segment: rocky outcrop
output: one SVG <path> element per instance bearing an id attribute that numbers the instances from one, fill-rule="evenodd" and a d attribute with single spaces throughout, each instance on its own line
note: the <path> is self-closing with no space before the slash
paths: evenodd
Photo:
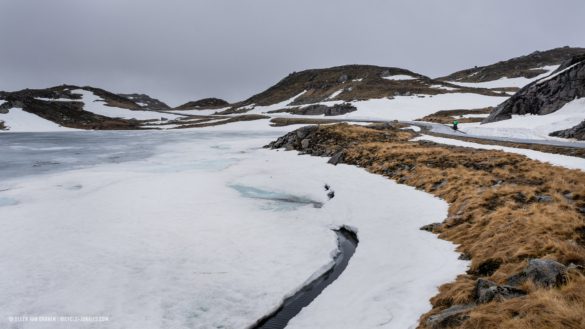
<path id="1" fill-rule="evenodd" d="M 165 103 L 159 100 L 144 94 L 139 94 L 133 93 L 135 94 L 120 94 L 118 95 L 132 101 L 141 107 L 145 110 L 150 110 L 159 111 L 170 110 L 171 108 Z"/>
<path id="2" fill-rule="evenodd" d="M 341 115 L 352 112 L 357 111 L 357 108 L 353 106 L 349 103 L 343 103 L 330 106 L 318 104 L 301 107 L 286 109 L 277 110 L 268 112 L 269 113 L 287 113 L 299 115 L 315 115 L 336 116 Z"/>
<path id="3" fill-rule="evenodd" d="M 222 99 L 216 98 L 205 98 L 195 101 L 191 101 L 179 106 L 174 109 L 177 110 L 184 110 L 201 109 L 218 108 L 228 106 L 229 104 L 228 102 Z"/>
<path id="4" fill-rule="evenodd" d="M 308 149 L 310 145 L 310 140 L 308 137 L 319 129 L 318 126 L 312 125 L 300 128 L 292 132 L 280 137 L 276 140 L 267 145 L 266 147 L 274 149 L 283 148 L 287 150 L 298 150 L 302 151 Z"/>
<path id="5" fill-rule="evenodd" d="M 511 286 L 505 285 L 499 285 L 492 281 L 484 279 L 478 279 L 476 283 L 475 294 L 475 298 L 477 303 L 482 304 L 487 303 L 493 301 L 503 301 L 503 300 L 522 296 L 526 294 L 526 292 L 520 289 Z"/>
<path id="6" fill-rule="evenodd" d="M 469 318 L 468 313 L 476 306 L 473 304 L 465 304 L 463 305 L 454 305 L 439 313 L 429 317 L 426 322 L 426 326 L 432 329 L 451 328 L 456 327 Z"/>
<path id="7" fill-rule="evenodd" d="M 508 278 L 507 281 L 508 285 L 517 286 L 528 280 L 530 280 L 540 287 L 557 287 L 566 283 L 567 279 L 567 269 L 564 265 L 552 260 L 542 259 L 533 259 L 529 261 L 528 266 L 521 272 Z"/>
<path id="8" fill-rule="evenodd" d="M 585 120 L 578 125 L 574 127 L 564 130 L 556 131 L 551 133 L 550 136 L 565 138 L 571 138 L 581 140 L 585 140 Z"/>
<path id="9" fill-rule="evenodd" d="M 562 65 L 566 68 L 560 70 L 548 77 L 532 83 L 522 89 L 509 99 L 497 107 L 482 123 L 488 123 L 508 119 L 515 114 L 521 115 L 526 114 L 546 115 L 555 112 L 571 101 L 577 98 L 585 97 L 585 55 L 571 60 L 569 63 Z"/>

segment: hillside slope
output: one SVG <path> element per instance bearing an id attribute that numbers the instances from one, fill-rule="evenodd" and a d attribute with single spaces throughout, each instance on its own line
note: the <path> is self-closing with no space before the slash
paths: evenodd
<path id="1" fill-rule="evenodd" d="M 549 71 L 545 67 L 550 66 L 559 65 L 575 56 L 585 54 L 585 48 L 578 48 L 564 47 L 562 48 L 557 48 L 545 51 L 536 51 L 528 55 L 518 57 L 502 61 L 489 65 L 462 70 L 440 78 L 438 80 L 455 82 L 478 83 L 492 81 L 504 78 L 522 78 L 531 79 Z"/>

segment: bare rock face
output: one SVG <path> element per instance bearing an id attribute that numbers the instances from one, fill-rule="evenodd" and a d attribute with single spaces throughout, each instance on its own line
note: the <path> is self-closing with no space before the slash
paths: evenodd
<path id="1" fill-rule="evenodd" d="M 145 94 L 139 94 L 133 93 L 135 94 L 120 94 L 118 95 L 134 102 L 141 107 L 146 110 L 152 110 L 159 111 L 170 110 L 170 107 L 165 103 L 157 99 L 151 97 Z"/>
<path id="2" fill-rule="evenodd" d="M 187 110 L 196 109 L 217 108 L 224 107 L 230 104 L 226 101 L 218 98 L 206 98 L 195 101 L 188 102 L 175 108 L 175 110 Z"/>
<path id="3" fill-rule="evenodd" d="M 572 138 L 580 140 L 585 140 L 585 121 L 582 122 L 576 126 L 565 130 L 556 131 L 551 133 L 550 136 L 566 138 Z"/>
<path id="4" fill-rule="evenodd" d="M 504 285 L 501 286 L 491 281 L 483 279 L 478 279 L 476 283 L 475 294 L 476 301 L 480 304 L 487 303 L 493 301 L 501 301 L 507 299 L 518 297 L 522 296 L 526 294 L 524 291 L 510 286 Z"/>
<path id="5" fill-rule="evenodd" d="M 537 285 L 543 287 L 556 287 L 565 284 L 567 280 L 567 269 L 564 265 L 552 260 L 540 259 L 533 259 L 529 261 L 528 266 L 521 272 L 508 278 L 507 283 L 512 286 L 517 286 L 527 280 L 531 280 Z"/>
<path id="6" fill-rule="evenodd" d="M 289 113 L 299 115 L 315 115 L 336 116 L 341 115 L 352 112 L 357 111 L 357 108 L 349 103 L 344 103 L 342 104 L 338 104 L 331 106 L 323 105 L 319 104 L 287 109 L 271 111 L 268 113 Z"/>
<path id="7" fill-rule="evenodd" d="M 449 328 L 456 327 L 469 318 L 468 314 L 475 306 L 475 304 L 465 304 L 463 305 L 455 305 L 439 313 L 428 318 L 426 322 L 427 327 L 434 329 Z"/>
<path id="8" fill-rule="evenodd" d="M 521 115 L 528 114 L 545 115 L 555 112 L 571 101 L 577 98 L 585 97 L 585 54 L 574 58 L 564 64 L 550 77 L 539 80 L 528 85 L 522 89 L 508 100 L 498 106 L 482 123 L 489 123 L 508 119 L 515 114 Z"/>
<path id="9" fill-rule="evenodd" d="M 275 149 L 282 148 L 289 150 L 297 149 L 302 151 L 308 149 L 310 146 L 310 139 L 307 139 L 308 136 L 318 130 L 318 126 L 305 126 L 278 138 L 277 140 L 272 142 L 268 145 L 266 147 Z"/>

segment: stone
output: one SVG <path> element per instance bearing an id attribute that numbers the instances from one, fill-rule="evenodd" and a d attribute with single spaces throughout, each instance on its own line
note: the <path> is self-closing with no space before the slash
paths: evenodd
<path id="1" fill-rule="evenodd" d="M 548 203 L 553 201 L 553 197 L 549 195 L 537 195 L 536 197 L 536 201 L 539 202 Z"/>
<path id="2" fill-rule="evenodd" d="M 442 226 L 442 223 L 433 223 L 425 225 L 421 227 L 420 226 L 420 230 L 431 232 L 435 232 L 434 231 Z"/>
<path id="3" fill-rule="evenodd" d="M 531 280 L 537 285 L 541 287 L 557 287 L 566 283 L 567 279 L 567 269 L 564 265 L 553 260 L 541 259 L 531 259 L 527 267 L 521 272 L 512 276 L 507 279 L 507 284 L 511 286 L 518 286 L 527 280 Z"/>
<path id="4" fill-rule="evenodd" d="M 468 313 L 476 306 L 473 304 L 463 304 L 461 305 L 456 305 L 452 306 L 445 310 L 437 314 L 431 316 L 427 319 L 426 324 L 428 328 L 435 329 L 450 328 L 459 325 L 464 321 L 469 318 Z"/>
<path id="5" fill-rule="evenodd" d="M 493 301 L 501 301 L 507 299 L 518 297 L 526 295 L 526 292 L 520 289 L 505 285 L 501 286 L 497 285 L 496 283 L 489 280 L 483 279 L 479 279 L 476 281 L 475 294 L 475 298 L 477 302 L 481 304 L 486 303 Z"/>
<path id="6" fill-rule="evenodd" d="M 343 161 L 344 153 L 346 152 L 342 151 L 339 151 L 332 156 L 328 162 L 330 164 L 336 165 L 342 162 Z"/>
<path id="7" fill-rule="evenodd" d="M 303 150 L 308 148 L 310 144 L 310 139 L 304 139 L 302 140 L 301 141 L 301 147 Z"/>

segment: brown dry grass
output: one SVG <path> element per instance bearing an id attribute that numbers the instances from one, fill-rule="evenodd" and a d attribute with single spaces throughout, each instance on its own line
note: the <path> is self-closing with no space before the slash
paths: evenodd
<path id="1" fill-rule="evenodd" d="M 489 114 L 493 109 L 491 106 L 486 108 L 470 110 L 447 110 L 439 111 L 435 113 L 429 115 L 417 120 L 445 124 L 450 124 L 459 116 L 467 114 Z M 461 123 L 465 123 L 480 122 L 484 119 L 480 118 L 460 118 L 462 119 L 456 119 Z"/>
<path id="2" fill-rule="evenodd" d="M 566 265 L 571 263 L 585 265 L 585 217 L 580 211 L 585 205 L 585 173 L 553 166 L 526 158 L 520 155 L 501 152 L 440 145 L 428 142 L 408 142 L 415 133 L 394 128 L 378 129 L 339 124 L 330 126 L 322 126 L 311 138 L 310 153 L 323 155 L 345 150 L 344 162 L 364 167 L 371 172 L 384 175 L 401 183 L 416 187 L 443 199 L 450 204 L 448 216 L 438 232 L 440 237 L 459 245 L 458 250 L 471 257 L 471 267 L 468 273 L 441 287 L 439 293 L 432 298 L 433 310 L 421 318 L 421 329 L 428 317 L 452 305 L 472 302 L 475 280 L 481 276 L 502 284 L 508 276 L 516 273 L 526 266 L 530 258 L 554 259 Z M 576 270 L 570 272 L 570 282 L 561 288 L 545 289 L 527 285 L 523 288 L 530 292 L 525 297 L 480 305 L 471 312 L 468 319 L 459 328 L 585 328 L 585 277 Z M 543 195 L 553 197 L 551 202 L 537 201 Z"/>

